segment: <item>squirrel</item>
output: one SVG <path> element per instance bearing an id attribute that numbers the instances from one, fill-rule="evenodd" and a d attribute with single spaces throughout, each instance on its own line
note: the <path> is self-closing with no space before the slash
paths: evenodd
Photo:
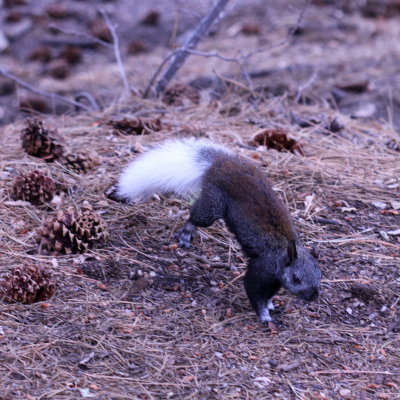
<path id="1" fill-rule="evenodd" d="M 181 247 L 189 248 L 197 227 L 210 227 L 217 219 L 223 219 L 230 231 L 234 234 L 249 262 L 244 279 L 245 290 L 252 306 L 263 324 L 272 321 L 269 311 L 274 309 L 272 298 L 282 286 L 294 294 L 306 300 L 314 300 L 318 295 L 320 286 L 321 272 L 318 265 L 316 252 L 305 249 L 299 241 L 287 209 L 274 192 L 270 183 L 264 173 L 251 161 L 228 150 L 224 147 L 205 139 L 182 139 L 168 140 L 136 158 L 121 174 L 109 198 L 133 202 L 148 200 L 155 193 L 186 195 L 195 195 L 196 199 L 191 208 L 189 218 L 177 235 Z"/>

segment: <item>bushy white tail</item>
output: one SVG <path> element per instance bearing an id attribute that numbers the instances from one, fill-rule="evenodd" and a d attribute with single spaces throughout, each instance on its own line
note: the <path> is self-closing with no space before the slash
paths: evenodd
<path id="1" fill-rule="evenodd" d="M 193 194 L 200 191 L 201 187 L 202 177 L 212 163 L 215 155 L 218 152 L 231 153 L 223 147 L 204 139 L 192 139 L 174 140 L 170 140 L 165 142 L 135 159 L 125 170 L 121 175 L 118 181 L 117 188 L 117 195 L 122 198 L 133 201 L 146 200 L 156 193 L 174 193 L 178 195 L 187 194 Z"/>

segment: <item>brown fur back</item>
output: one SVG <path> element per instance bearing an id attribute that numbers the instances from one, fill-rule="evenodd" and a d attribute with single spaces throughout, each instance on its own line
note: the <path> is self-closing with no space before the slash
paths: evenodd
<path id="1" fill-rule="evenodd" d="M 218 187 L 225 191 L 230 198 L 239 204 L 247 218 L 255 223 L 261 231 L 278 239 L 284 237 L 288 242 L 295 239 L 295 234 L 288 211 L 281 201 L 274 192 L 269 182 L 264 173 L 251 162 L 239 156 L 228 157 L 225 155 L 218 155 L 215 159 L 212 166 L 209 171 L 209 175 L 212 182 Z"/>

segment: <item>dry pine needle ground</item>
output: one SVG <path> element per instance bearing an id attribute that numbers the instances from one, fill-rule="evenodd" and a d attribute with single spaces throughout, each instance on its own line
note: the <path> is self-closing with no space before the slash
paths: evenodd
<path id="1" fill-rule="evenodd" d="M 374 140 L 362 133 L 364 126 L 347 119 L 342 135 L 326 134 L 313 127 L 295 131 L 288 126 L 291 136 L 303 144 L 304 156 L 245 145 L 256 129 L 244 113 L 227 120 L 215 107 L 193 106 L 181 114 L 173 108 L 163 118 L 164 130 L 144 136 L 116 136 L 103 121 L 108 118 L 82 117 L 52 121 L 69 143 L 95 151 L 103 159 L 100 167 L 83 175 L 71 174 L 59 163 L 50 164 L 26 155 L 16 139 L 23 124 L 8 125 L 3 134 L 1 213 L 2 248 L 1 263 L 4 272 L 21 263 L 34 263 L 52 270 L 58 281 L 58 290 L 50 301 L 29 306 L 16 304 L 2 305 L 1 320 L 2 387 L 7 389 L 2 398 L 22 398 L 27 392 L 34 398 L 72 399 L 92 392 L 96 398 L 201 398 L 346 398 L 362 392 L 368 398 L 396 398 L 399 382 L 398 257 L 400 246 L 396 236 L 381 234 L 396 229 L 399 175 L 398 153 L 385 145 L 387 131 L 376 126 Z M 319 243 L 324 276 L 322 295 L 317 303 L 304 304 L 283 291 L 276 299 L 278 313 L 274 315 L 284 323 L 281 327 L 259 325 L 242 288 L 241 275 L 245 270 L 245 262 L 235 241 L 220 222 L 201 231 L 190 251 L 177 250 L 171 233 L 184 222 L 189 204 L 177 199 L 163 198 L 132 207 L 111 202 L 102 194 L 124 163 L 132 157 L 131 148 L 143 148 L 170 137 L 191 135 L 188 127 L 216 140 L 260 164 L 270 176 L 278 193 L 287 203 L 304 240 Z M 81 204 L 87 199 L 102 216 L 112 232 L 109 243 L 83 255 L 56 257 L 37 255 L 35 232 L 44 217 L 53 211 L 12 200 L 10 188 L 17 173 L 41 169 L 70 189 L 62 198 L 63 204 Z M 258 120 L 269 118 L 259 111 Z M 199 117 L 208 114 L 208 123 Z"/>
<path id="2" fill-rule="evenodd" d="M 0 304 L 0 399 L 74 399 L 92 396 L 97 399 L 379 399 L 400 399 L 400 324 L 399 235 L 394 233 L 399 229 L 400 154 L 396 148 L 398 137 L 388 125 L 351 119 L 317 102 L 310 106 L 290 103 L 285 95 L 259 101 L 257 94 L 233 83 L 220 100 L 168 106 L 162 103 L 135 99 L 101 114 L 46 119 L 46 126 L 57 129 L 71 152 L 90 151 L 97 156 L 100 164 L 82 174 L 57 161 L 49 163 L 24 153 L 19 138 L 23 121 L 2 128 L 0 142 L 0 273 L 25 263 L 50 269 L 58 282 L 56 294 L 49 300 L 30 305 Z M 318 243 L 323 274 L 322 293 L 318 302 L 305 304 L 283 291 L 275 298 L 275 316 L 283 325 L 260 326 L 248 302 L 241 282 L 246 263 L 237 244 L 221 222 L 200 231 L 190 251 L 178 250 L 172 234 L 187 218 L 189 203 L 175 198 L 159 198 L 133 207 L 112 202 L 103 195 L 121 169 L 137 153 L 169 137 L 209 137 L 254 160 L 268 174 L 278 194 L 289 207 L 301 237 L 307 244 Z M 54 256 L 39 255 L 36 233 L 45 218 L 56 213 L 57 207 L 80 207 L 87 200 L 105 221 L 111 234 L 108 242 L 80 255 Z M 17 175 L 37 170 L 52 178 L 60 189 L 55 202 L 37 207 L 12 197 L 12 186 Z M 133 109 L 161 120 L 161 128 L 144 135 L 116 134 L 110 121 L 134 118 Z M 301 146 L 302 154 L 249 146 L 256 133 L 263 129 L 282 131 Z M 275 68 L 279 61 L 299 62 L 318 53 L 301 44 L 283 52 L 274 49 L 274 57 L 259 56 L 264 68 Z M 221 65 L 221 60 L 190 61 L 180 76 L 195 76 Z M 137 74 L 138 62 L 131 76 L 134 84 L 160 63 L 158 54 L 141 59 L 143 74 Z M 254 46 L 254 38 L 220 41 L 221 53 L 236 46 Z M 111 69 L 101 67 L 96 73 L 96 86 L 115 78 Z M 348 52 L 334 47 L 330 55 L 338 63 L 348 61 Z M 393 51 L 398 39 L 387 50 L 377 38 L 372 51 Z M 362 47 L 352 54 L 355 60 L 369 54 Z M 83 77 L 67 84 L 81 90 Z M 291 122 L 291 115 L 312 121 L 304 123 Z"/>

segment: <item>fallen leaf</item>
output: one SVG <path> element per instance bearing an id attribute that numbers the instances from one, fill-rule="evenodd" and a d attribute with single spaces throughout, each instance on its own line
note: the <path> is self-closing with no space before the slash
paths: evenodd
<path id="1" fill-rule="evenodd" d="M 299 361 L 295 361 L 292 363 L 283 364 L 279 366 L 279 370 L 283 371 L 284 372 L 288 372 L 296 369 L 301 366 Z"/>
<path id="2" fill-rule="evenodd" d="M 107 287 L 104 283 L 100 282 L 96 282 L 96 287 L 102 290 L 107 290 Z"/>
<path id="3" fill-rule="evenodd" d="M 228 318 L 232 318 L 233 316 L 233 312 L 231 308 L 228 308 L 225 313 L 225 317 Z"/>
<path id="4" fill-rule="evenodd" d="M 313 205 L 314 197 L 315 199 L 315 195 L 314 193 L 311 195 L 309 195 L 305 197 L 305 202 L 304 200 L 305 208 L 304 213 L 307 214 L 309 213 Z"/>
<path id="5" fill-rule="evenodd" d="M 371 205 L 375 206 L 374 207 L 382 210 L 387 208 L 387 204 L 383 202 L 379 201 L 371 201 Z"/>
<path id="6" fill-rule="evenodd" d="M 262 389 L 270 385 L 271 384 L 271 380 L 269 377 L 263 376 L 262 376 L 255 378 L 253 381 L 254 386 L 255 386 L 258 388 Z"/>
<path id="7" fill-rule="evenodd" d="M 379 389 L 380 387 L 380 385 L 373 383 L 371 383 L 367 385 L 367 388 L 370 389 Z"/>
<path id="8" fill-rule="evenodd" d="M 78 367 L 84 370 L 87 370 L 89 368 L 88 365 L 87 365 L 90 360 L 92 360 L 95 354 L 94 352 L 91 352 L 78 362 Z"/>
<path id="9" fill-rule="evenodd" d="M 344 388 L 339 390 L 339 394 L 342 396 L 349 396 L 351 394 L 351 390 L 350 389 L 346 389 Z"/>
<path id="10" fill-rule="evenodd" d="M 371 117 L 375 114 L 376 110 L 377 109 L 375 104 L 370 102 L 369 103 L 367 102 L 354 111 L 353 115 L 358 118 L 367 118 Z"/>
<path id="11" fill-rule="evenodd" d="M 384 215 L 400 215 L 400 211 L 394 210 L 382 210 L 378 212 L 381 214 Z"/>
<path id="12" fill-rule="evenodd" d="M 390 239 L 388 235 L 387 232 L 383 231 L 379 231 L 379 235 L 381 236 L 383 240 L 387 241 L 391 240 Z"/>
<path id="13" fill-rule="evenodd" d="M 4 201 L 3 203 L 4 205 L 15 206 L 31 206 L 31 203 L 26 201 L 18 200 L 14 201 Z"/>
<path id="14" fill-rule="evenodd" d="M 279 332 L 279 331 L 276 325 L 272 322 L 268 322 L 268 327 L 270 330 L 272 334 L 278 334 Z"/>
<path id="15" fill-rule="evenodd" d="M 89 388 L 77 388 L 79 391 L 82 397 L 88 398 L 89 397 L 95 397 L 95 394 L 91 393 Z"/>
<path id="16" fill-rule="evenodd" d="M 390 203 L 393 209 L 396 210 L 400 210 L 400 201 L 391 201 Z"/>

